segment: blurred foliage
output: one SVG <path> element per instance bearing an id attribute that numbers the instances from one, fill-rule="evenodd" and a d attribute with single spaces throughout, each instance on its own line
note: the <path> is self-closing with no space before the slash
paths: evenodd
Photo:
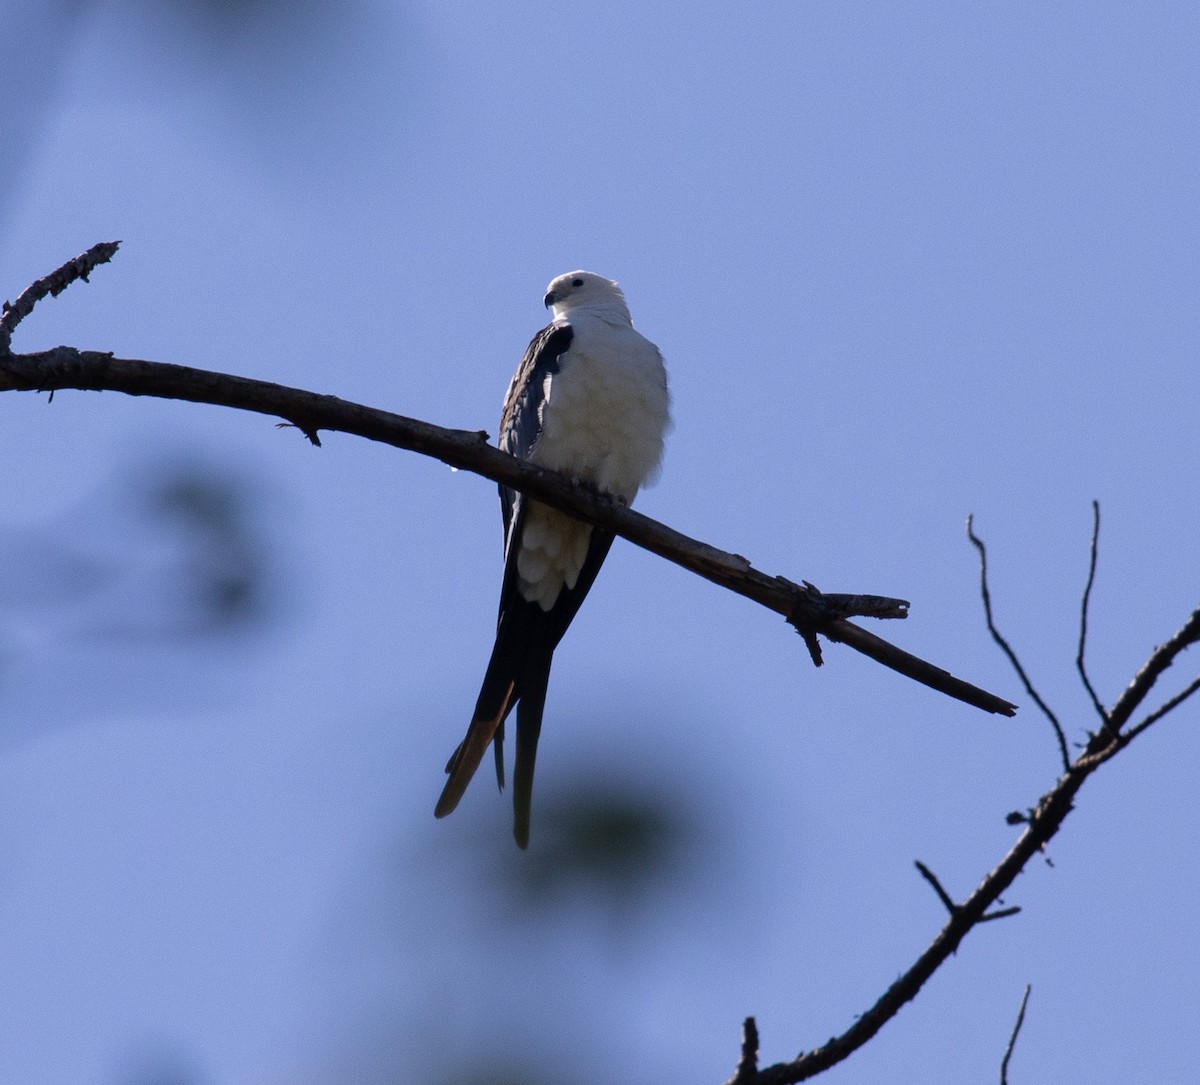
<path id="1" fill-rule="evenodd" d="M 342 5 L 336 0 L 133 0 L 132 6 L 147 13 L 152 9 L 157 12 L 173 12 L 197 19 L 214 28 L 232 32 L 253 25 L 254 21 L 268 19 L 279 24 L 305 20 L 323 14 L 334 16 Z"/>
<path id="2" fill-rule="evenodd" d="M 149 0 L 124 0 L 122 18 L 139 32 L 155 34 L 167 44 L 183 50 L 202 61 L 207 57 L 195 53 L 211 46 L 231 50 L 248 49 L 240 55 L 249 73 L 294 68 L 299 78 L 303 64 L 318 58 L 334 59 L 339 55 L 343 30 L 365 12 L 362 0 Z"/>
<path id="3" fill-rule="evenodd" d="M 178 525 L 178 539 L 183 545 L 179 563 L 192 611 L 191 627 L 196 631 L 224 629 L 260 621 L 268 611 L 264 546 L 255 531 L 248 493 L 240 481 L 201 469 L 189 468 L 156 481 L 147 495 L 151 514 Z"/>
<path id="4" fill-rule="evenodd" d="M 525 922 L 532 916 L 571 909 L 589 910 L 619 920 L 648 910 L 655 898 L 678 889 L 684 881 L 689 861 L 705 835 L 699 814 L 687 799 L 667 787 L 623 777 L 619 782 L 588 774 L 587 778 L 554 782 L 553 789 L 535 802 L 533 841 L 527 853 L 505 856 L 494 876 L 512 900 L 514 916 Z M 489 832 L 488 855 L 495 856 L 496 840 Z"/>
<path id="5" fill-rule="evenodd" d="M 259 628 L 272 616 L 280 585 L 270 548 L 258 527 L 255 484 L 239 474 L 190 459 L 155 471 L 148 477 L 134 473 L 105 487 L 86 501 L 45 523 L 0 532 L 0 638 L 11 657 L 22 640 L 36 646 L 91 640 L 212 637 Z"/>
<path id="6" fill-rule="evenodd" d="M 442 1080 L 444 1085 L 566 1085 L 561 1074 L 553 1076 L 529 1065 L 498 1064 L 490 1067 L 474 1067 L 459 1074 L 454 1074 Z"/>

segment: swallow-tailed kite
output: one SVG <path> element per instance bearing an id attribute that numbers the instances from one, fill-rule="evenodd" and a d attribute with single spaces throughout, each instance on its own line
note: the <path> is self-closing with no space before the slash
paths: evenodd
<path id="1" fill-rule="evenodd" d="M 627 503 L 657 475 L 669 422 L 669 397 L 664 365 L 658 348 L 635 330 L 619 284 L 589 272 L 575 270 L 552 280 L 543 299 L 554 319 L 532 339 L 509 386 L 501 417 L 499 447 L 508 453 L 567 475 Z M 448 780 L 435 809 L 438 818 L 454 810 L 493 740 L 498 778 L 504 787 L 502 747 L 505 720 L 516 706 L 516 750 L 514 772 L 514 835 L 520 847 L 528 846 L 532 779 L 553 652 L 591 587 L 615 537 L 502 486 L 500 492 L 505 535 L 505 560 L 496 639 L 469 729 L 447 765 Z"/>

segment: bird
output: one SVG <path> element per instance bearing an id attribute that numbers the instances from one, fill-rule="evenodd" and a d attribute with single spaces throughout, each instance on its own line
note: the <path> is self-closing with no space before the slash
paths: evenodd
<path id="1" fill-rule="evenodd" d="M 579 270 L 559 275 L 549 283 L 543 300 L 553 319 L 530 342 L 510 382 L 502 410 L 498 444 L 504 452 L 567 476 L 624 504 L 631 503 L 639 490 L 657 480 L 671 418 L 666 369 L 659 348 L 634 329 L 624 294 L 618 283 L 595 273 Z M 586 524 L 501 484 L 499 491 L 504 530 L 504 564 L 496 636 L 469 728 L 446 765 L 447 780 L 434 811 L 442 819 L 456 808 L 489 747 L 493 742 L 499 788 L 505 787 L 503 748 L 505 720 L 516 709 L 516 747 L 513 774 L 514 838 L 523 850 L 529 843 L 533 775 L 553 654 L 592 585 L 615 537 L 611 532 Z"/>

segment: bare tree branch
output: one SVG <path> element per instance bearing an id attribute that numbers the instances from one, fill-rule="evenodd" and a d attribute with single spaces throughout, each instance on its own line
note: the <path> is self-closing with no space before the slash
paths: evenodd
<path id="1" fill-rule="evenodd" d="M 488 444 L 487 433 L 447 429 L 333 397 L 246 378 L 165 363 L 117 358 L 109 354 L 62 347 L 26 355 L 0 350 L 0 391 L 105 390 L 218 405 L 283 418 L 317 443 L 320 430 L 344 432 L 437 458 L 453 467 L 473 472 L 531 495 L 582 520 L 607 529 L 652 552 L 780 614 L 803 636 L 815 663 L 821 663 L 816 634 L 844 644 L 902 674 L 950 696 L 990 712 L 1012 716 L 1016 706 L 898 648 L 847 620 L 850 616 L 906 617 L 908 602 L 876 596 L 823 594 L 812 586 L 758 572 L 748 560 L 686 536 L 572 480 L 506 454 Z M 105 253 L 98 246 L 56 272 L 25 292 L 11 311 L 28 312 L 39 298 L 84 275 Z"/>
<path id="2" fill-rule="evenodd" d="M 1097 712 L 1104 723 L 1108 724 L 1108 714 L 1097 694 L 1088 676 L 1085 663 L 1085 656 L 1090 598 L 1096 572 L 1098 553 L 1098 541 L 1100 526 L 1100 507 L 1098 501 L 1093 500 L 1093 527 L 1090 550 L 1089 569 L 1087 580 L 1081 603 L 1080 627 L 1076 662 L 1077 670 Z"/>
<path id="3" fill-rule="evenodd" d="M 1070 767 L 1070 757 L 1064 732 L 1055 714 L 1036 691 L 1014 651 L 995 625 L 987 576 L 987 556 L 985 544 L 975 534 L 973 528 L 973 516 L 967 516 L 967 536 L 978 552 L 980 560 L 980 588 L 987 626 L 994 641 L 1006 655 L 1028 693 L 1051 723 L 1059 746 L 1063 767 Z"/>
<path id="4" fill-rule="evenodd" d="M 850 1028 L 821 1047 L 802 1054 L 792 1061 L 762 1068 L 749 1085 L 788 1085 L 809 1079 L 843 1060 L 866 1043 L 915 996 L 930 977 L 957 949 L 967 934 L 981 922 L 1012 913 L 1012 909 L 987 911 L 1014 882 L 1032 856 L 1042 853 L 1074 807 L 1074 798 L 1089 776 L 1131 742 L 1132 738 L 1200 688 L 1199 678 L 1132 730 L 1121 729 L 1152 689 L 1154 683 L 1184 649 L 1200 640 L 1200 609 L 1195 610 L 1178 632 L 1153 652 L 1109 714 L 1109 724 L 1095 733 L 1082 753 L 1067 768 L 1054 787 L 1026 814 L 1008 818 L 1010 824 L 1024 824 L 1024 830 L 998 864 L 962 904 L 955 904 L 926 869 L 922 871 L 951 913 L 946 923 L 922 954 Z"/>

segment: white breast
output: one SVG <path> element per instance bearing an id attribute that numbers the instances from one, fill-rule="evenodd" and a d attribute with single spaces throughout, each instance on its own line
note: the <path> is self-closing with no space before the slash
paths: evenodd
<path id="1" fill-rule="evenodd" d="M 570 349 L 560 358 L 560 371 L 552 376 L 540 419 L 541 431 L 531 458 L 534 462 L 562 472 L 630 502 L 641 486 L 654 479 L 661 461 L 665 435 L 669 426 L 669 402 L 665 369 L 657 348 L 632 328 L 618 326 L 587 316 L 572 320 L 576 332 Z"/>
<path id="2" fill-rule="evenodd" d="M 641 487 L 653 481 L 658 473 L 670 420 L 665 368 L 657 348 L 629 326 L 617 326 L 586 314 L 571 317 L 575 335 L 570 348 L 560 359 L 558 373 L 550 376 L 539 420 L 541 430 L 530 460 L 590 484 L 629 503 Z M 586 556 L 591 528 L 535 502 L 527 510 L 518 563 L 522 595 L 549 611 L 564 585 L 573 588 Z"/>

